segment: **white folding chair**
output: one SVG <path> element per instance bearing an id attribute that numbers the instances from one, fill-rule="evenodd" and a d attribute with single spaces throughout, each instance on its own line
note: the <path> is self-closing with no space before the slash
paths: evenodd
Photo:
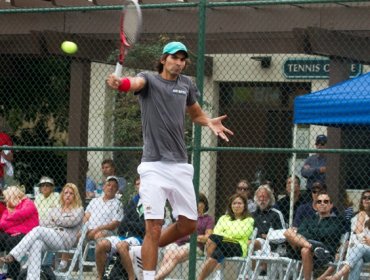
<path id="1" fill-rule="evenodd" d="M 261 272 L 261 263 L 267 263 L 267 273 L 268 279 L 282 279 L 287 280 L 291 276 L 296 280 L 298 276 L 298 271 L 297 269 L 299 265 L 296 260 L 280 255 L 276 252 L 271 252 L 270 242 L 272 244 L 285 242 L 285 238 L 283 234 L 285 230 L 273 230 L 271 227 L 261 250 L 255 252 L 255 254 L 251 256 L 251 260 L 256 262 L 254 271 L 250 279 L 254 280 L 257 279 Z"/>
<path id="2" fill-rule="evenodd" d="M 96 264 L 95 260 L 90 260 L 88 259 L 89 255 L 89 250 L 93 249 L 95 250 L 96 245 L 96 241 L 94 240 L 89 240 L 88 242 L 87 240 L 85 247 L 83 251 L 83 258 L 82 256 L 83 261 L 82 262 L 83 266 L 88 266 L 92 267 L 96 266 Z"/>
<path id="3" fill-rule="evenodd" d="M 347 232 L 341 236 L 340 245 L 338 251 L 338 255 L 336 260 L 332 262 L 329 263 L 329 266 L 335 267 L 337 273 L 345 259 L 347 250 L 347 242 L 350 236 L 350 234 L 351 233 Z M 351 242 L 350 240 L 349 243 Z"/>
<path id="4" fill-rule="evenodd" d="M 80 238 L 76 247 L 72 249 L 68 250 L 60 250 L 56 253 L 66 253 L 73 254 L 73 256 L 70 264 L 67 270 L 68 271 L 63 272 L 55 271 L 54 273 L 57 279 L 61 279 L 70 280 L 75 279 L 72 274 L 73 270 L 77 263 L 78 260 L 79 264 L 79 270 L 77 276 L 77 280 L 83 279 L 83 247 L 88 228 L 88 223 L 85 223 L 82 228 Z"/>

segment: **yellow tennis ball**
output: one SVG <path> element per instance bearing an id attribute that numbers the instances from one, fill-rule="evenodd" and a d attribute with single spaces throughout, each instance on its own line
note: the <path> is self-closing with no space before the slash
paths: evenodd
<path id="1" fill-rule="evenodd" d="M 71 41 L 65 41 L 61 44 L 61 48 L 63 51 L 64 52 L 68 54 L 73 54 L 77 52 L 78 48 L 77 44 Z"/>

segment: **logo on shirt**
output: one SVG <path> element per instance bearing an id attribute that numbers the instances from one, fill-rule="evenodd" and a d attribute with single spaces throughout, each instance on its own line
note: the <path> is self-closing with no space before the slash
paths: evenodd
<path id="1" fill-rule="evenodd" d="M 171 91 L 175 94 L 182 95 L 187 95 L 187 91 L 180 89 L 174 89 Z"/>

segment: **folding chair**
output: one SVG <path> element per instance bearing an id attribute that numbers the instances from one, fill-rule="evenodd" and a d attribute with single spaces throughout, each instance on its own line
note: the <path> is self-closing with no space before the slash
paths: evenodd
<path id="1" fill-rule="evenodd" d="M 60 250 L 56 252 L 59 253 L 66 253 L 73 254 L 72 260 L 66 272 L 62 272 L 56 271 L 54 273 L 57 279 L 61 279 L 70 280 L 75 279 L 72 274 L 73 270 L 77 263 L 77 260 L 79 263 L 78 280 L 83 279 L 83 247 L 88 228 L 88 223 L 85 223 L 82 228 L 80 238 L 76 247 L 72 249 L 68 250 Z"/>
<path id="2" fill-rule="evenodd" d="M 285 242 L 285 238 L 283 235 L 284 230 L 274 230 L 270 228 L 265 241 L 261 250 L 255 252 L 255 254 L 251 256 L 251 260 L 254 260 L 256 263 L 251 279 L 253 280 L 257 279 L 261 272 L 261 263 L 267 263 L 267 273 L 268 279 L 282 279 L 287 280 L 291 276 L 296 280 L 298 276 L 298 272 L 299 262 L 294 259 L 279 255 L 279 253 L 275 252 L 271 252 L 270 242 L 272 244 Z"/>
<path id="3" fill-rule="evenodd" d="M 83 266 L 88 266 L 92 267 L 96 266 L 96 264 L 95 260 L 90 260 L 88 259 L 89 255 L 89 250 L 93 249 L 95 250 L 96 245 L 96 241 L 94 240 L 89 240 L 88 242 L 87 240 L 85 247 L 83 251 L 83 258 L 82 256 L 83 262 Z"/>
<path id="4" fill-rule="evenodd" d="M 338 251 L 338 259 L 333 262 L 330 262 L 329 265 L 336 268 L 336 272 L 338 272 L 341 266 L 345 259 L 347 250 L 347 242 L 350 237 L 350 233 L 348 232 L 347 232 L 341 236 L 340 245 Z M 351 241 L 350 239 L 349 244 Z"/>

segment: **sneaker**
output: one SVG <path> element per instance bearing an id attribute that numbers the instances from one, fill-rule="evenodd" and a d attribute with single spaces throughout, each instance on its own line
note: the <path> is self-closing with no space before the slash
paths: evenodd
<path id="1" fill-rule="evenodd" d="M 314 254 L 317 258 L 319 260 L 324 263 L 329 263 L 332 259 L 332 257 L 329 251 L 321 247 L 316 247 L 314 250 Z"/>
<path id="2" fill-rule="evenodd" d="M 133 246 L 130 251 L 130 255 L 132 262 L 133 267 L 135 275 L 137 280 L 143 280 L 143 270 L 141 254 L 141 246 Z"/>

